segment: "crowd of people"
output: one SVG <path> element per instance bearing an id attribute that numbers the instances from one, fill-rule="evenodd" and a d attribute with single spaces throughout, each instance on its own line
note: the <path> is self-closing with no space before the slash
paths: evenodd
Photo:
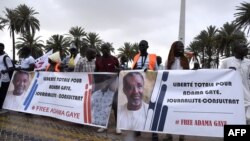
<path id="1" fill-rule="evenodd" d="M 59 72 L 110 72 L 117 73 L 117 77 L 121 70 L 141 70 L 146 71 L 150 70 L 154 71 L 161 70 L 178 70 L 201 69 L 200 64 L 196 62 L 194 68 L 190 68 L 188 59 L 185 55 L 183 42 L 179 41 L 173 42 L 169 52 L 167 60 L 165 62 L 165 68 L 162 64 L 162 58 L 154 54 L 148 53 L 149 43 L 145 40 L 141 40 L 139 43 L 139 52 L 134 57 L 131 68 L 128 67 L 128 59 L 125 55 L 121 56 L 120 61 L 116 56 L 111 55 L 110 46 L 105 43 L 101 45 L 101 55 L 98 57 L 96 51 L 89 47 L 83 57 L 79 57 L 78 50 L 74 47 L 70 47 L 70 55 L 61 60 L 59 51 L 56 59 L 55 54 L 50 55 L 48 60 L 49 64 L 44 71 Z M 136 117 L 145 116 L 143 115 L 148 108 L 148 104 L 142 101 L 144 86 L 145 81 L 141 73 L 135 72 L 130 72 L 125 75 L 123 81 L 123 92 L 126 96 L 128 102 L 122 106 L 119 112 L 123 111 L 117 119 L 117 109 L 118 93 L 117 86 L 115 89 L 113 84 L 117 83 L 117 80 L 112 79 L 104 86 L 98 86 L 92 96 L 96 104 L 92 104 L 92 110 L 97 112 L 101 108 L 107 107 L 111 105 L 114 112 L 115 120 L 118 121 L 119 126 L 129 129 L 134 129 L 139 130 L 134 132 L 131 131 L 129 134 L 135 137 L 140 135 L 140 130 L 144 128 L 138 123 L 145 122 L 144 118 L 141 117 L 139 121 L 127 120 L 125 119 L 132 119 Z M 22 54 L 20 54 L 20 62 L 18 65 L 13 63 L 9 56 L 4 51 L 4 44 L 0 43 L 0 68 L 1 72 L 0 105 L 1 113 L 7 112 L 1 108 L 2 107 L 11 80 L 12 74 L 15 69 L 18 73 L 13 76 L 15 83 L 13 82 L 15 87 L 12 94 L 20 97 L 27 87 L 26 83 L 29 78 L 29 74 L 25 71 L 34 71 L 35 64 L 35 60 L 31 55 L 30 49 L 26 47 L 22 47 Z M 219 68 L 223 69 L 228 68 L 236 70 L 240 72 L 242 79 L 246 114 L 247 124 L 250 124 L 250 59 L 245 58 L 248 52 L 247 45 L 242 43 L 236 43 L 234 47 L 234 56 L 226 59 L 222 61 Z M 97 113 L 103 116 L 102 120 L 98 120 L 99 116 L 95 116 L 96 112 L 93 116 L 93 124 L 104 125 L 108 121 L 104 118 L 110 116 L 105 113 Z M 114 97 L 112 103 L 106 102 L 106 106 L 99 106 L 101 99 L 108 99 L 107 95 L 111 95 Z M 96 77 L 94 81 L 97 83 L 105 81 L 106 77 Z M 158 133 L 152 133 L 152 141 L 158 141 Z M 172 141 L 173 139 L 172 134 L 167 134 L 166 137 L 168 141 Z M 179 141 L 184 141 L 185 137 L 182 135 L 179 136 Z M 96 131 L 99 132 L 103 132 L 107 129 L 101 128 Z M 117 128 L 116 133 L 121 135 L 121 130 Z M 119 123 L 120 120 L 125 121 L 132 121 L 130 122 L 125 122 Z M 20 77 L 20 81 L 15 80 Z M 18 98 L 15 99 L 18 103 Z"/>

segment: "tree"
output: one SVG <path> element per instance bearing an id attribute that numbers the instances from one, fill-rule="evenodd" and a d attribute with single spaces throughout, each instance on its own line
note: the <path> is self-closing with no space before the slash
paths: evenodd
<path id="1" fill-rule="evenodd" d="M 236 10 L 240 12 L 235 13 L 234 16 L 236 17 L 235 21 L 234 21 L 237 27 L 242 28 L 243 28 L 244 31 L 247 30 L 247 34 L 249 33 L 250 29 L 250 3 L 244 2 L 240 4 L 242 5 L 240 6 L 235 6 L 237 7 Z"/>
<path id="2" fill-rule="evenodd" d="M 113 46 L 113 43 L 107 42 L 106 43 L 109 47 L 111 52 L 115 53 L 115 50 Z"/>
<path id="3" fill-rule="evenodd" d="M 4 28 L 4 22 L 3 24 L 0 20 L 0 30 L 3 30 Z"/>
<path id="4" fill-rule="evenodd" d="M 12 37 L 13 53 L 13 61 L 15 61 L 15 32 L 17 32 L 16 29 L 16 25 L 17 15 L 15 11 L 15 10 L 7 8 L 5 8 L 4 15 L 5 13 L 5 17 L 0 17 L 1 29 L 3 29 L 3 27 L 8 26 L 8 28 L 10 32 L 10 36 Z"/>
<path id="5" fill-rule="evenodd" d="M 77 48 L 78 52 L 81 48 L 82 42 L 83 42 L 82 38 L 86 36 L 86 31 L 85 33 L 84 28 L 76 26 L 77 27 L 72 27 L 69 31 L 69 35 L 70 35 L 72 39 L 71 38 L 71 43 L 75 43 L 74 44 Z"/>
<path id="6" fill-rule="evenodd" d="M 216 30 L 218 29 L 214 26 L 209 25 L 211 26 L 207 27 L 207 30 L 205 30 L 201 31 L 199 35 L 195 37 L 195 40 L 198 41 L 201 46 L 202 50 L 203 50 L 202 55 L 202 60 L 203 66 L 201 67 L 211 68 L 211 62 L 213 61 L 213 57 L 212 57 L 214 53 L 214 51 L 216 44 L 216 38 L 218 30 Z"/>
<path id="7" fill-rule="evenodd" d="M 233 55 L 232 46 L 234 42 L 238 41 L 242 42 L 246 42 L 246 38 L 244 33 L 237 28 L 236 24 L 227 22 L 227 23 L 224 24 L 223 27 L 220 28 L 219 31 L 218 37 L 219 51 L 221 54 L 222 55 L 226 55 L 224 56 L 229 57 Z"/>
<path id="8" fill-rule="evenodd" d="M 100 47 L 103 42 L 100 38 L 98 34 L 96 33 L 91 32 L 86 35 L 86 39 L 84 39 L 84 43 L 82 44 L 86 44 L 85 45 L 96 50 L 97 54 L 100 54 L 101 53 L 100 48 Z"/>
<path id="9" fill-rule="evenodd" d="M 55 52 L 60 51 L 63 55 L 67 54 L 68 48 L 67 48 L 70 44 L 70 42 L 69 38 L 67 38 L 62 35 L 61 35 L 55 34 L 57 35 L 52 35 L 46 42 L 47 45 L 45 47 L 46 52 L 50 51 L 52 48 L 54 53 Z"/>
<path id="10" fill-rule="evenodd" d="M 200 64 L 199 65 L 201 64 L 200 60 L 200 56 L 203 54 L 203 50 L 202 49 L 199 41 L 192 41 L 186 49 L 187 51 L 195 53 L 194 59 L 196 60 L 192 60 L 194 61 L 196 61 Z M 192 58 L 187 58 L 190 59 L 189 61 L 190 62 Z"/>
<path id="11" fill-rule="evenodd" d="M 36 30 L 40 31 L 40 24 L 39 20 L 33 15 L 39 14 L 38 13 L 37 11 L 36 13 L 34 9 L 29 7 L 24 4 L 22 4 L 18 6 L 15 11 L 16 11 L 17 17 L 16 26 L 17 24 L 17 29 L 16 29 L 18 33 L 20 32 L 22 34 L 34 34 Z"/>
<path id="12" fill-rule="evenodd" d="M 118 49 L 119 54 L 118 52 L 118 58 L 119 58 L 124 55 L 125 56 L 127 57 L 129 62 L 132 62 L 135 55 L 139 52 L 139 48 L 138 43 L 135 43 L 133 44 L 129 42 L 125 42 L 123 46 L 119 48 Z"/>
<path id="13" fill-rule="evenodd" d="M 34 9 L 27 7 L 24 3 L 23 5 L 19 5 L 16 9 L 13 9 L 5 8 L 4 15 L 5 13 L 5 17 L 0 17 L 0 21 L 1 29 L 5 26 L 8 26 L 8 28 L 10 31 L 10 35 L 12 36 L 13 50 L 13 61 L 15 61 L 15 31 L 18 35 L 18 33 L 24 34 L 29 33 L 35 33 L 35 30 L 39 30 L 39 26 L 40 26 L 38 19 L 37 19 L 33 16 L 38 13 L 33 10 Z"/>
<path id="14" fill-rule="evenodd" d="M 44 48 L 43 42 L 44 41 L 40 40 L 40 36 L 35 38 L 35 34 L 34 33 L 32 34 L 26 33 L 28 34 L 23 34 L 22 36 L 17 39 L 20 40 L 16 42 L 17 44 L 16 43 L 16 48 L 19 49 L 18 54 L 22 54 L 21 53 L 22 50 L 19 50 L 23 47 L 29 47 L 31 50 L 31 54 L 35 59 L 43 55 L 43 46 Z"/>

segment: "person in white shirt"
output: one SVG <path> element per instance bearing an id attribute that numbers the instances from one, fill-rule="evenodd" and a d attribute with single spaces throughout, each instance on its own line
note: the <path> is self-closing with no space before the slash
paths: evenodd
<path id="1" fill-rule="evenodd" d="M 13 73 L 14 67 L 14 66 L 11 59 L 10 58 L 5 52 L 5 50 L 4 52 L 5 47 L 3 43 L 0 43 L 0 67 L 1 79 L 0 96 L 0 114 L 8 112 L 7 111 L 2 109 L 3 104 L 8 90 L 9 85 L 11 78 L 11 74 Z"/>
<path id="2" fill-rule="evenodd" d="M 123 81 L 123 91 L 127 98 L 127 103 L 123 105 L 120 106 L 118 112 L 118 127 L 122 129 L 133 130 L 140 131 L 144 130 L 146 119 L 148 107 L 148 104 L 143 101 L 144 85 L 144 79 L 141 73 L 139 72 L 129 72 L 124 76 Z"/>
<path id="3" fill-rule="evenodd" d="M 17 109 L 22 108 L 23 101 L 26 95 L 25 94 L 26 91 L 29 85 L 29 77 L 30 77 L 28 72 L 22 71 L 16 71 L 14 75 L 13 74 L 13 78 L 12 82 L 14 86 L 14 90 L 12 91 L 8 91 L 7 96 L 6 94 L 6 99 L 3 106 L 5 108 L 16 110 Z"/>
<path id="4" fill-rule="evenodd" d="M 35 59 L 31 56 L 31 52 L 30 48 L 26 47 L 24 47 L 21 49 L 22 51 L 20 55 L 20 66 L 17 67 L 16 70 L 30 71 L 34 71 L 35 65 Z"/>
<path id="5" fill-rule="evenodd" d="M 233 69 L 239 72 L 241 76 L 242 80 L 244 97 L 244 102 L 246 114 L 246 121 L 249 126 L 250 122 L 250 59 L 245 58 L 245 57 L 248 53 L 248 49 L 246 44 L 242 43 L 236 43 L 234 47 L 234 56 L 222 60 L 219 67 L 220 69 L 224 69 L 228 68 Z"/>
<path id="6" fill-rule="evenodd" d="M 166 69 L 169 70 L 188 70 L 189 68 L 189 62 L 187 58 L 185 57 L 184 52 L 184 46 L 182 42 L 180 41 L 175 41 L 171 46 L 171 48 L 169 52 L 168 59 L 165 64 Z M 167 139 L 165 140 L 171 141 L 173 140 L 173 136 L 171 134 L 167 134 Z M 179 137 L 179 141 L 184 141 L 184 135 L 180 135 Z"/>

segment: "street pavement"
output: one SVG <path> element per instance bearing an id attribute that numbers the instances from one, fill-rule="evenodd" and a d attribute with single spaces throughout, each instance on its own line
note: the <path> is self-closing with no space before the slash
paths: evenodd
<path id="1" fill-rule="evenodd" d="M 97 127 L 88 126 L 69 122 L 49 117 L 28 114 L 19 112 L 10 111 L 0 115 L 0 141 L 151 141 L 151 133 L 142 132 L 140 137 L 133 137 L 133 131 L 123 131 L 120 135 L 116 134 L 115 129 L 116 124 L 114 118 L 113 114 L 112 112 L 109 121 L 108 130 L 102 133 L 97 133 Z M 194 136 L 185 136 L 185 141 L 223 141 L 223 138 L 202 137 Z M 159 141 L 167 141 L 163 139 L 167 136 L 164 134 L 159 134 Z M 174 134 L 174 141 L 178 141 L 178 136 Z"/>

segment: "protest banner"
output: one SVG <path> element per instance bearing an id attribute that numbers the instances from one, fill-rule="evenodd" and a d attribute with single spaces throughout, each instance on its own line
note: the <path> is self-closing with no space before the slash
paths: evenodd
<path id="1" fill-rule="evenodd" d="M 223 129 L 224 125 L 235 124 L 246 124 L 245 118 L 244 103 L 241 78 L 237 71 L 225 69 L 226 70 L 213 70 L 202 69 L 198 70 L 189 70 L 185 71 L 179 70 L 159 71 L 156 73 L 152 72 L 134 71 L 121 71 L 119 77 L 118 118 L 117 124 L 118 128 L 126 130 L 131 130 L 148 132 L 167 133 L 181 135 L 209 136 L 214 137 L 223 137 Z"/>
<path id="2" fill-rule="evenodd" d="M 74 72 L 68 73 L 44 72 L 26 72 L 16 71 L 12 79 L 3 107 L 5 109 L 6 109 L 28 113 L 47 116 L 56 118 L 76 123 L 83 124 L 100 127 L 107 127 L 109 117 L 114 94 L 115 90 L 118 86 L 118 83 L 113 83 L 117 78 L 117 74 L 113 73 L 78 73 Z"/>
<path id="3" fill-rule="evenodd" d="M 45 69 L 48 64 L 48 56 L 50 56 L 53 52 L 53 50 L 48 51 L 47 53 L 40 57 L 35 60 L 35 66 L 34 70 L 45 70 Z"/>

